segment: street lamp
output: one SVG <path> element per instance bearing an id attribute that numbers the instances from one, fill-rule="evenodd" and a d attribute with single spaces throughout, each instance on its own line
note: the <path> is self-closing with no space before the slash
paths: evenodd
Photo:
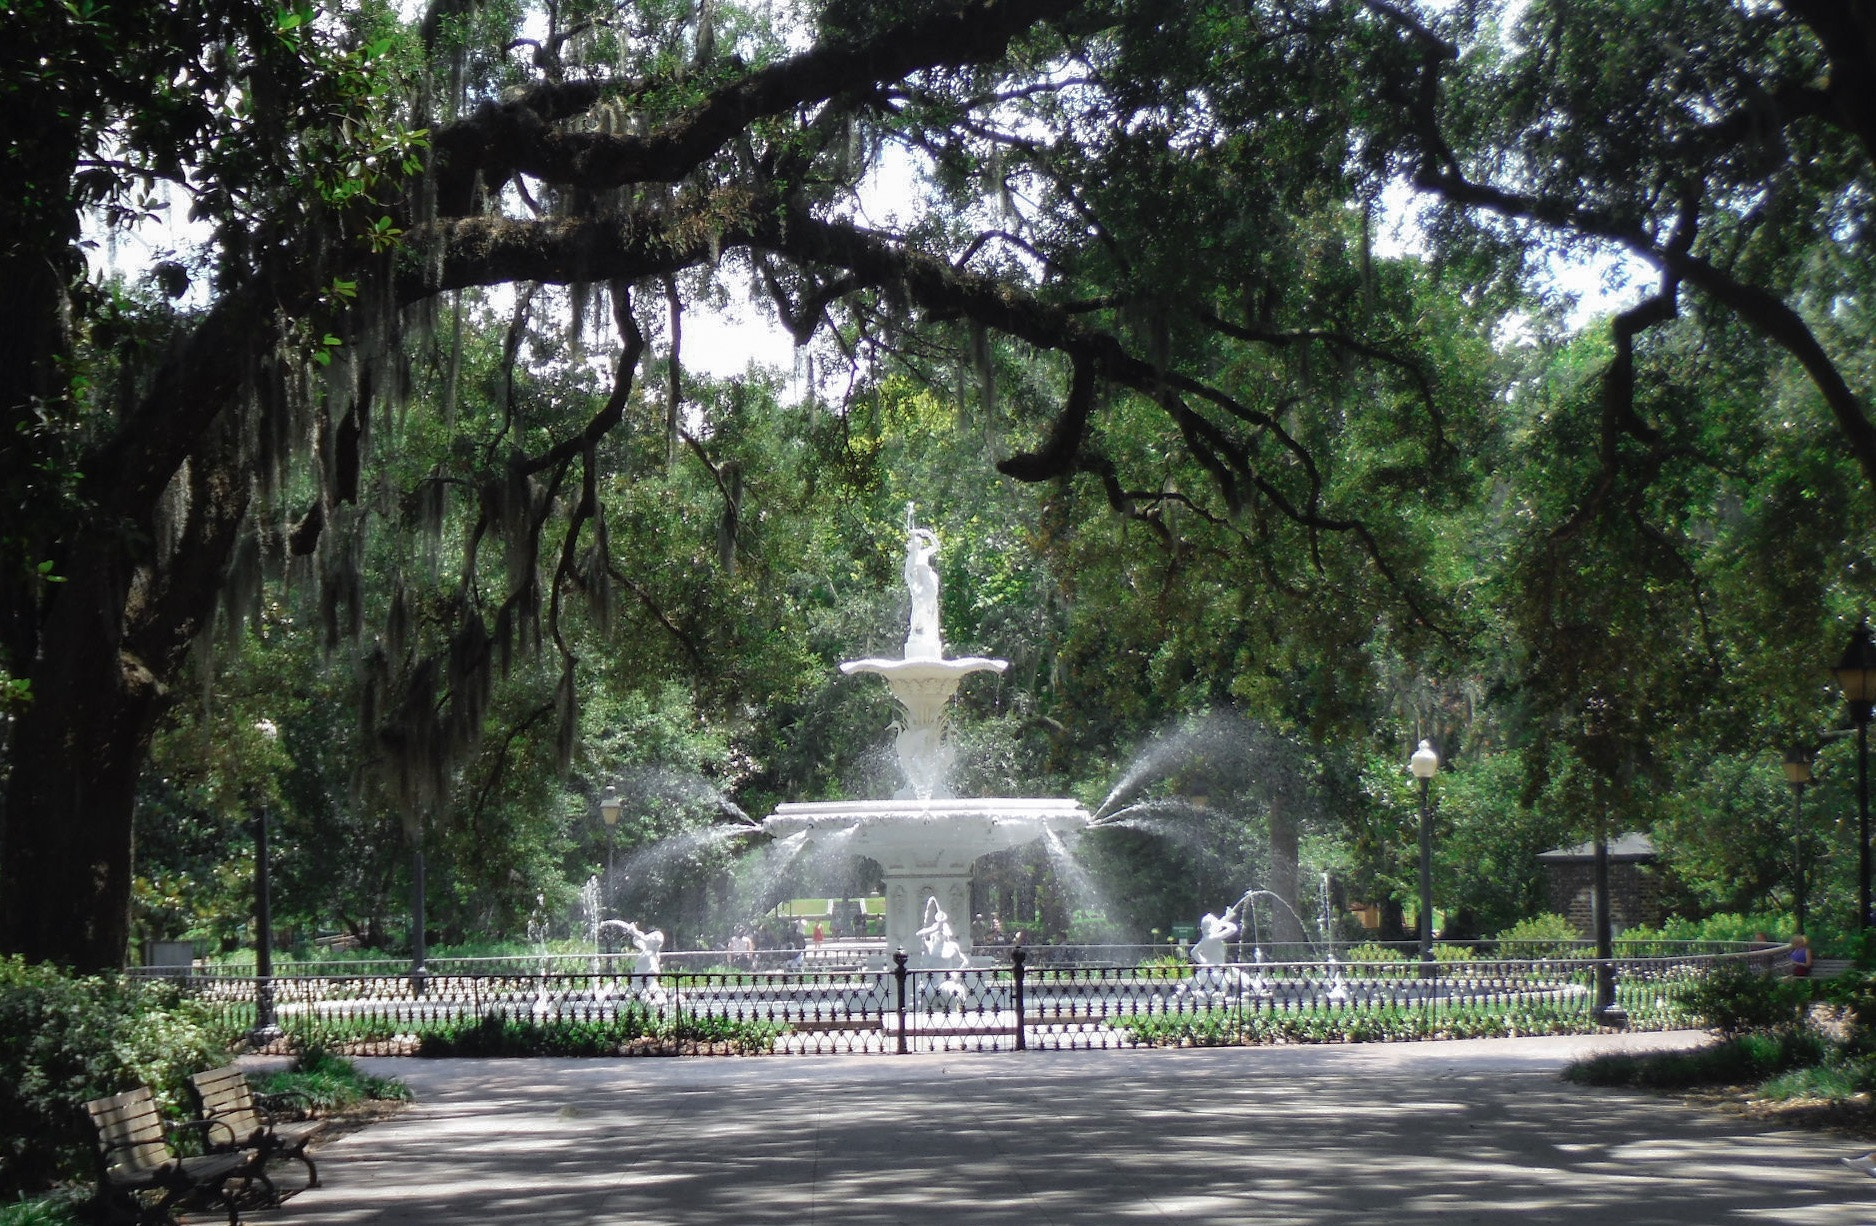
<path id="1" fill-rule="evenodd" d="M 270 886 L 269 808 L 264 796 L 254 825 L 256 844 L 255 895 L 256 926 L 256 1022 L 249 1039 L 258 1047 L 280 1038 L 281 1031 L 277 1024 L 272 969 L 272 928 Z M 271 720 L 262 719 L 255 724 L 256 730 L 270 745 L 278 740 L 278 728 Z"/>
<path id="2" fill-rule="evenodd" d="M 427 930 L 425 905 L 427 891 L 425 854 L 423 848 L 421 823 L 413 836 L 412 882 L 412 922 L 411 926 L 412 964 L 409 974 L 413 995 L 422 997 L 427 989 Z"/>
<path id="3" fill-rule="evenodd" d="M 1419 933 L 1420 955 L 1423 974 L 1430 977 L 1435 971 L 1436 965 L 1433 950 L 1433 918 L 1431 896 L 1432 833 L 1430 803 L 1430 784 L 1439 767 L 1439 758 L 1429 740 L 1423 739 L 1410 759 L 1410 770 L 1419 782 L 1420 796 L 1419 863 Z"/>
<path id="4" fill-rule="evenodd" d="M 1806 922 L 1806 888 L 1802 818 L 1802 797 L 1804 789 L 1812 780 L 1811 752 L 1803 746 L 1794 746 L 1788 751 L 1783 764 L 1784 772 L 1793 792 L 1793 851 L 1795 934 L 1805 934 Z"/>
<path id="5" fill-rule="evenodd" d="M 599 806 L 601 817 L 607 832 L 606 893 L 610 894 L 613 890 L 614 874 L 614 842 L 617 825 L 621 816 L 622 805 L 615 786 L 606 785 Z"/>
<path id="6" fill-rule="evenodd" d="M 1868 728 L 1876 707 L 1876 641 L 1866 615 L 1855 629 L 1842 658 L 1832 671 L 1847 701 L 1850 716 L 1858 731 L 1858 798 L 1859 928 L 1863 933 L 1866 947 L 1871 920 L 1871 874 L 1868 778 Z"/>

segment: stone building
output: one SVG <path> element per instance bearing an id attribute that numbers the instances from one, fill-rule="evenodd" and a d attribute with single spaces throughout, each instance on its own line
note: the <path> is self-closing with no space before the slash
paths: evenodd
<path id="1" fill-rule="evenodd" d="M 1658 858 L 1650 838 L 1642 834 L 1625 834 L 1610 840 L 1608 851 L 1612 930 L 1617 934 L 1637 924 L 1657 925 L 1661 922 L 1660 883 L 1654 866 Z M 1537 857 L 1544 869 L 1549 909 L 1567 917 L 1584 938 L 1594 937 L 1595 846 L 1594 841 L 1542 853 Z"/>

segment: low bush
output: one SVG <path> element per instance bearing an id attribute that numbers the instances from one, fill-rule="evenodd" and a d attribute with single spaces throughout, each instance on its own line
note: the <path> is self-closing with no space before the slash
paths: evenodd
<path id="1" fill-rule="evenodd" d="M 1731 1037 L 1751 1031 L 1795 1028 L 1802 1020 L 1811 1000 L 1811 986 L 1805 981 L 1776 977 L 1759 971 L 1738 960 L 1724 961 L 1686 987 L 1683 994 L 1684 1005 L 1702 1025 Z"/>
<path id="2" fill-rule="evenodd" d="M 255 1094 L 264 1096 L 286 1095 L 316 1114 L 327 1114 L 351 1109 L 367 1101 L 409 1101 L 409 1088 L 395 1079 L 375 1076 L 358 1069 L 351 1061 L 318 1047 L 306 1048 L 288 1069 L 250 1075 L 249 1079 Z"/>
<path id="3" fill-rule="evenodd" d="M 1342 959 L 1345 963 L 1356 964 L 1398 963 L 1406 961 L 1406 955 L 1397 948 L 1373 942 L 1366 942 L 1348 947 L 1343 954 Z"/>
<path id="4" fill-rule="evenodd" d="M 1574 1063 L 1566 1072 L 1567 1078 L 1582 1084 L 1676 1090 L 1706 1086 L 1755 1084 L 1774 1076 L 1825 1062 L 1834 1050 L 1827 1040 L 1811 1030 L 1747 1033 L 1713 1045 L 1692 1050 L 1649 1053 L 1610 1053 Z"/>
<path id="5" fill-rule="evenodd" d="M 1867 1103 L 1867 1096 L 1876 1090 L 1876 1059 L 1866 1056 L 1854 1057 L 1834 1052 L 1819 1063 L 1795 1068 L 1771 1079 L 1761 1086 L 1759 1092 L 1765 1098 L 1775 1100 L 1819 1099 L 1838 1102 L 1862 1098 Z"/>
<path id="6" fill-rule="evenodd" d="M 83 1108 L 84 1101 L 147 1084 L 167 1111 L 182 1111 L 187 1074 L 226 1061 L 228 1048 L 200 1010 L 169 984 L 133 981 L 121 976 L 73 976 L 55 968 L 0 958 L 0 1200 L 40 1191 L 61 1180 L 90 1174 L 93 1131 Z"/>
<path id="7" fill-rule="evenodd" d="M 1199 1046 L 1348 1043 L 1592 1033 L 1599 1028 L 1586 1010 L 1529 1002 L 1503 1003 L 1480 1002 L 1430 1008 L 1410 1003 L 1354 1007 L 1214 1009 L 1149 1014 L 1111 1020 L 1108 1025 L 1127 1032 L 1130 1041 L 1154 1046 Z"/>
<path id="8" fill-rule="evenodd" d="M 1876 1052 L 1876 977 L 1864 971 L 1852 969 L 1833 979 L 1819 981 L 1815 990 L 1822 999 L 1845 1010 L 1850 1027 L 1849 1047 L 1857 1052 Z"/>
<path id="9" fill-rule="evenodd" d="M 667 1043 L 723 1044 L 740 1055 L 769 1053 L 786 1027 L 777 1023 L 741 1020 L 710 1015 L 687 1015 L 672 1019 L 644 1010 L 631 1010 L 610 1018 L 539 1022 L 492 1012 L 477 1019 L 461 1021 L 422 1035 L 417 1051 L 420 1056 L 507 1057 L 555 1056 L 588 1057 L 633 1054 L 646 1039 Z"/>
<path id="10" fill-rule="evenodd" d="M 1568 918 L 1556 913 L 1540 913 L 1499 932 L 1492 938 L 1499 957 L 1507 959 L 1530 959 L 1570 957 L 1579 955 L 1582 949 L 1580 935 Z"/>

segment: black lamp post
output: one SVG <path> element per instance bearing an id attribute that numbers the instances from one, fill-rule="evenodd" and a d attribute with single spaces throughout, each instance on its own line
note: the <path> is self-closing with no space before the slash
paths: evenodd
<path id="1" fill-rule="evenodd" d="M 599 807 L 607 838 L 606 883 L 605 894 L 610 895 L 614 888 L 614 852 L 616 828 L 620 818 L 622 805 L 615 786 L 609 784 L 604 791 Z"/>
<path id="2" fill-rule="evenodd" d="M 1613 919 L 1610 892 L 1609 851 L 1606 816 L 1598 816 L 1594 846 L 1594 922 L 1597 946 L 1595 981 L 1597 998 L 1592 1017 L 1601 1025 L 1619 1028 L 1628 1025 L 1628 1014 L 1616 1001 L 1615 971 L 1613 957 Z"/>
<path id="3" fill-rule="evenodd" d="M 427 941 L 425 908 L 426 894 L 426 867 L 420 826 L 413 842 L 413 865 L 412 930 L 412 963 L 410 978 L 413 995 L 424 996 L 427 983 Z"/>
<path id="4" fill-rule="evenodd" d="M 1866 615 L 1855 629 L 1843 656 L 1832 672 L 1846 699 L 1851 719 L 1858 732 L 1858 799 L 1859 929 L 1863 934 L 1866 947 L 1871 920 L 1871 857 L 1869 822 L 1868 763 L 1868 729 L 1876 703 L 1876 644 Z"/>
<path id="5" fill-rule="evenodd" d="M 269 806 L 263 801 L 255 818 L 256 861 L 254 891 L 256 924 L 256 1022 L 249 1039 L 255 1046 L 263 1046 L 280 1037 L 282 1033 L 277 1024 L 272 962 L 272 926 L 270 883 Z M 270 742 L 278 740 L 278 729 L 270 720 L 261 720 L 254 725 L 259 734 Z"/>
<path id="6" fill-rule="evenodd" d="M 1793 792 L 1793 815 L 1792 819 L 1794 899 L 1794 934 L 1803 935 L 1806 930 L 1807 905 L 1806 890 L 1806 869 L 1804 855 L 1804 835 L 1802 823 L 1802 796 L 1805 787 L 1812 782 L 1811 752 L 1803 746 L 1794 746 L 1788 751 L 1783 764 L 1784 772 Z"/>
<path id="7" fill-rule="evenodd" d="M 1432 853 L 1432 833 L 1430 799 L 1430 784 L 1439 767 L 1439 758 L 1428 740 L 1422 740 L 1410 760 L 1410 770 L 1419 782 L 1420 805 L 1419 852 L 1419 952 L 1423 975 L 1430 977 L 1435 973 L 1436 965 L 1433 949 L 1433 921 L 1431 875 Z"/>

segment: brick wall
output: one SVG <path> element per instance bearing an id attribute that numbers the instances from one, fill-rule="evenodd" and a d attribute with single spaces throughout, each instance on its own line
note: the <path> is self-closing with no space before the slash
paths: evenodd
<path id="1" fill-rule="evenodd" d="M 1630 862 L 1613 862 L 1609 866 L 1612 929 L 1616 933 L 1638 924 L 1658 925 L 1661 921 L 1660 882 L 1652 865 Z M 1566 916 L 1584 938 L 1594 938 L 1594 862 L 1552 862 L 1545 864 L 1549 909 Z"/>

